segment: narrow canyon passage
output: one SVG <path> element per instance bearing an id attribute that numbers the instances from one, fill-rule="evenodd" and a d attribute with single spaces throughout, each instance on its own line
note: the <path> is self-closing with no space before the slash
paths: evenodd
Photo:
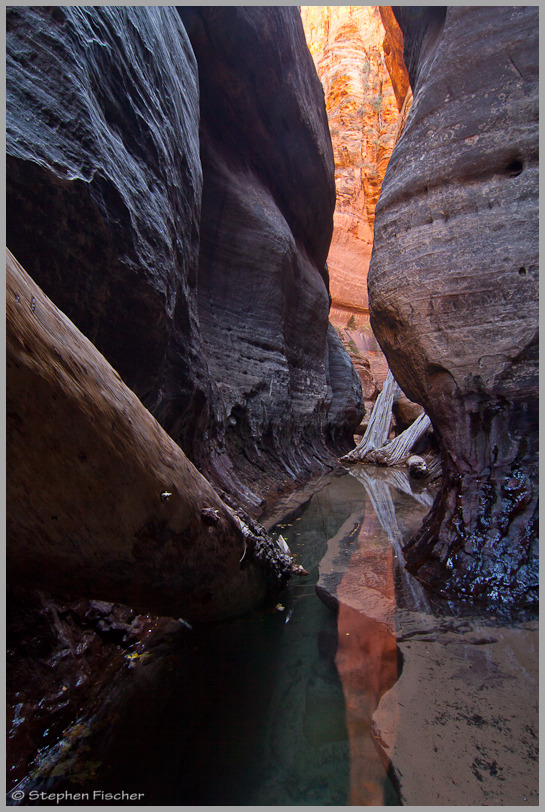
<path id="1" fill-rule="evenodd" d="M 13 6 L 6 14 L 7 380 L 8 804 L 114 805 L 538 805 L 538 743 L 538 7 L 82 7 Z"/>

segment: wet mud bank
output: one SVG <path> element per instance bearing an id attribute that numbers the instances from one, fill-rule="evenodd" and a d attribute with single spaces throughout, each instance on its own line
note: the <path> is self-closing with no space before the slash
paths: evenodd
<path id="1" fill-rule="evenodd" d="M 480 604 L 442 599 L 425 591 L 420 583 L 405 570 L 402 548 L 420 509 L 431 508 L 433 497 L 425 488 L 419 488 L 403 472 L 358 465 L 350 471 L 364 486 L 367 501 L 361 511 L 363 522 L 346 527 L 328 542 L 328 550 L 321 562 L 317 592 L 326 603 L 336 609 L 339 645 L 336 661 L 347 701 L 347 728 L 356 722 L 365 691 L 373 684 L 384 686 L 371 710 L 371 736 L 402 805 L 534 805 L 538 803 L 538 619 L 535 613 L 500 606 L 484 609 Z M 352 626 L 354 616 L 368 624 L 364 639 L 355 641 Z M 373 660 L 372 678 L 362 676 Z M 364 803 L 356 794 L 353 803 Z"/>

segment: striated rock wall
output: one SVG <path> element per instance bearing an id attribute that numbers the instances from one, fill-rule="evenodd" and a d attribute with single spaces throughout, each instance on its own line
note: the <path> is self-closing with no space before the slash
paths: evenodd
<path id="1" fill-rule="evenodd" d="M 242 488 L 256 469 L 265 478 L 289 482 L 318 470 L 328 460 L 328 450 L 352 443 L 351 433 L 362 410 L 357 376 L 328 322 L 329 300 L 326 260 L 331 234 L 335 196 L 332 155 L 322 90 L 306 45 L 297 9 L 219 7 L 204 9 L 178 7 L 198 61 L 201 99 L 201 154 L 204 178 L 199 276 L 199 318 L 213 383 L 208 441 L 212 454 L 202 469 L 229 489 L 234 481 L 251 502 L 258 496 Z"/>
<path id="2" fill-rule="evenodd" d="M 361 327 L 368 324 L 368 304 L 366 280 L 373 238 L 374 212 L 388 160 L 394 145 L 400 111 L 408 91 L 408 79 L 402 56 L 402 35 L 390 7 L 313 6 L 300 8 L 308 44 L 323 85 L 335 158 L 335 178 L 337 193 L 334 234 L 328 258 L 332 299 L 331 317 L 335 324 L 345 327 L 352 316 L 352 326 Z"/>
<path id="3" fill-rule="evenodd" d="M 206 474 L 247 505 L 256 508 L 264 497 L 322 470 L 347 446 L 363 411 L 357 377 L 328 329 L 328 280 L 325 264 L 331 233 L 334 202 L 333 163 L 321 88 L 307 49 L 297 10 L 288 8 L 223 8 L 117 7 L 11 7 L 7 17 L 7 244 L 37 283 L 103 353 L 156 418 Z"/>
<path id="4" fill-rule="evenodd" d="M 195 452 L 207 418 L 202 412 L 208 398 L 209 383 L 198 323 L 196 295 L 202 177 L 198 141 L 199 101 L 197 67 L 190 43 L 177 15 L 167 8 L 113 7 L 106 9 L 63 7 L 10 7 L 7 16 L 7 241 L 10 249 L 41 288 L 104 354 L 146 406 L 158 414 L 189 453 Z"/>
<path id="5" fill-rule="evenodd" d="M 530 604 L 537 600 L 538 280 L 538 116 L 537 7 L 459 7 L 420 9 L 393 8 L 404 34 L 404 53 L 415 98 L 403 134 L 390 159 L 376 211 L 375 241 L 368 281 L 372 326 L 394 373 L 407 395 L 424 406 L 443 445 L 444 478 L 441 492 L 422 529 L 405 551 L 410 571 L 439 591 L 485 600 Z"/>

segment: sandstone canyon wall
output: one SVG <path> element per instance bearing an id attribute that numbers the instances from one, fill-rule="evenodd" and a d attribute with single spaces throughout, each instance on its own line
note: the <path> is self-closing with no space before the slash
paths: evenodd
<path id="1" fill-rule="evenodd" d="M 178 412 L 178 421 L 163 421 L 189 453 L 198 453 L 199 435 L 204 431 L 210 384 L 199 329 L 196 297 L 202 179 L 198 137 L 199 95 L 196 58 L 177 14 L 168 9 L 12 7 L 7 16 L 7 240 L 10 250 L 40 287 L 108 359 L 146 406 L 159 414 Z"/>
<path id="2" fill-rule="evenodd" d="M 440 592 L 486 600 L 531 606 L 537 600 L 538 350 L 538 7 L 393 7 L 404 35 L 404 54 L 415 99 L 406 126 L 389 163 L 376 212 L 375 239 L 368 281 L 371 323 L 393 371 L 407 395 L 424 406 L 443 445 L 443 487 L 422 529 L 405 551 L 409 570 Z"/>
<path id="3" fill-rule="evenodd" d="M 351 433 L 361 412 L 361 395 L 357 378 L 334 330 L 328 327 L 329 300 L 326 261 L 331 235 L 335 194 L 332 153 L 322 90 L 307 48 L 297 9 L 219 7 L 204 9 L 179 7 L 199 65 L 201 123 L 200 136 L 204 178 L 199 272 L 199 313 L 202 336 L 212 378 L 211 421 L 208 437 L 211 454 L 203 470 L 227 486 L 235 482 L 250 501 L 256 497 L 242 487 L 256 469 L 264 477 L 288 482 L 328 461 L 326 446 L 352 445 Z"/>
<path id="4" fill-rule="evenodd" d="M 329 293 L 325 263 L 332 229 L 334 201 L 333 161 L 321 88 L 306 46 L 298 12 L 295 8 L 230 8 L 107 7 L 12 7 L 7 16 L 7 244 L 31 276 L 107 358 L 138 397 L 207 476 L 254 510 L 264 497 L 322 470 L 352 444 L 352 432 L 362 416 L 362 400 L 357 377 L 340 342 L 328 325 Z"/>
<path id="5" fill-rule="evenodd" d="M 395 142 L 400 111 L 410 90 L 402 55 L 402 35 L 390 7 L 311 6 L 300 8 L 308 44 L 323 85 L 335 158 L 335 176 L 337 192 L 333 239 L 328 258 L 332 300 L 331 319 L 339 328 L 349 326 L 366 329 L 369 322 L 367 287 L 367 274 L 373 241 L 374 213 L 386 167 Z M 373 346 L 371 335 L 369 349 Z"/>

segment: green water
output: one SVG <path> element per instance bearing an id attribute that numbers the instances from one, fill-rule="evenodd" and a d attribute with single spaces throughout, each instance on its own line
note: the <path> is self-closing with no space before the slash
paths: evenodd
<path id="1" fill-rule="evenodd" d="M 29 776 L 17 789 L 58 791 L 143 793 L 136 805 L 212 806 L 399 805 L 399 799 L 387 774 L 388 756 L 393 755 L 393 776 L 407 804 L 457 805 L 467 796 L 474 803 L 534 803 L 537 796 L 537 759 L 533 742 L 537 740 L 537 620 L 505 618 L 465 605 L 451 606 L 425 593 L 402 567 L 402 543 L 418 528 L 431 503 L 431 494 L 399 471 L 357 465 L 351 474 L 342 472 L 323 479 L 304 495 L 295 495 L 266 522 L 272 535 L 282 534 L 308 576 L 294 577 L 277 603 L 235 620 L 189 628 L 172 620 L 158 628 L 133 663 L 120 653 L 104 689 L 88 702 L 64 739 L 41 753 L 42 770 Z M 379 741 L 386 763 L 382 762 L 373 736 L 382 736 L 399 714 L 400 724 L 389 741 Z M 416 683 L 416 697 L 426 698 L 413 715 L 411 702 L 394 706 L 401 691 L 409 698 Z M 373 730 L 373 717 L 382 698 L 382 727 Z M 406 742 L 396 750 L 397 734 Z M 489 766 L 490 778 L 484 776 L 482 764 Z M 412 790 L 410 777 L 420 775 Z M 447 769 L 452 781 L 441 781 Z M 109 803 L 99 797 L 92 804 Z"/>
<path id="2" fill-rule="evenodd" d="M 346 474 L 331 478 L 309 501 L 271 530 L 284 535 L 297 560 L 310 572 L 308 577 L 295 577 L 277 605 L 233 621 L 196 628 L 184 634 L 184 646 L 169 648 L 170 676 L 163 679 L 162 709 L 154 708 L 152 730 L 148 722 L 140 732 L 134 720 L 143 709 L 133 708 L 123 738 L 132 756 L 109 775 L 112 787 L 128 782 L 145 792 L 147 803 L 185 805 L 348 805 L 350 796 L 351 747 L 347 731 L 345 697 L 335 663 L 338 641 L 337 616 L 319 600 L 315 591 L 320 561 L 328 549 L 328 542 L 346 525 L 345 547 L 356 549 L 365 511 L 373 511 L 361 482 Z M 394 790 L 383 770 L 381 791 L 385 805 L 399 803 Z M 359 720 L 371 748 L 371 771 L 376 775 L 378 758 L 370 741 L 370 718 Z M 119 734 L 112 745 L 119 759 Z M 366 771 L 365 760 L 357 769 Z M 419 516 L 426 511 L 417 505 Z"/>
<path id="3" fill-rule="evenodd" d="M 314 494 L 270 531 L 283 534 L 298 562 L 310 572 L 307 577 L 294 577 L 277 604 L 232 621 L 181 629 L 166 637 L 137 670 L 120 669 L 103 697 L 96 697 L 95 707 L 83 709 L 84 726 L 91 731 L 83 740 L 83 762 L 89 764 L 69 786 L 92 793 L 95 789 L 144 793 L 143 805 L 347 805 L 353 802 L 353 783 L 365 786 L 367 769 L 383 805 L 398 805 L 397 796 L 381 765 L 371 739 L 370 721 L 376 705 L 376 692 L 347 718 L 346 694 L 336 666 L 338 646 L 337 615 L 315 595 L 320 562 L 327 553 L 330 539 L 341 545 L 345 558 L 362 545 L 361 528 L 376 525 L 376 517 L 363 484 L 344 472 L 325 481 Z M 408 496 L 397 493 L 399 527 L 403 527 L 405 513 L 416 524 L 427 510 Z M 371 660 L 360 674 L 352 675 L 366 697 L 366 680 L 376 683 Z M 58 789 L 58 783 L 50 780 L 48 786 Z"/>

